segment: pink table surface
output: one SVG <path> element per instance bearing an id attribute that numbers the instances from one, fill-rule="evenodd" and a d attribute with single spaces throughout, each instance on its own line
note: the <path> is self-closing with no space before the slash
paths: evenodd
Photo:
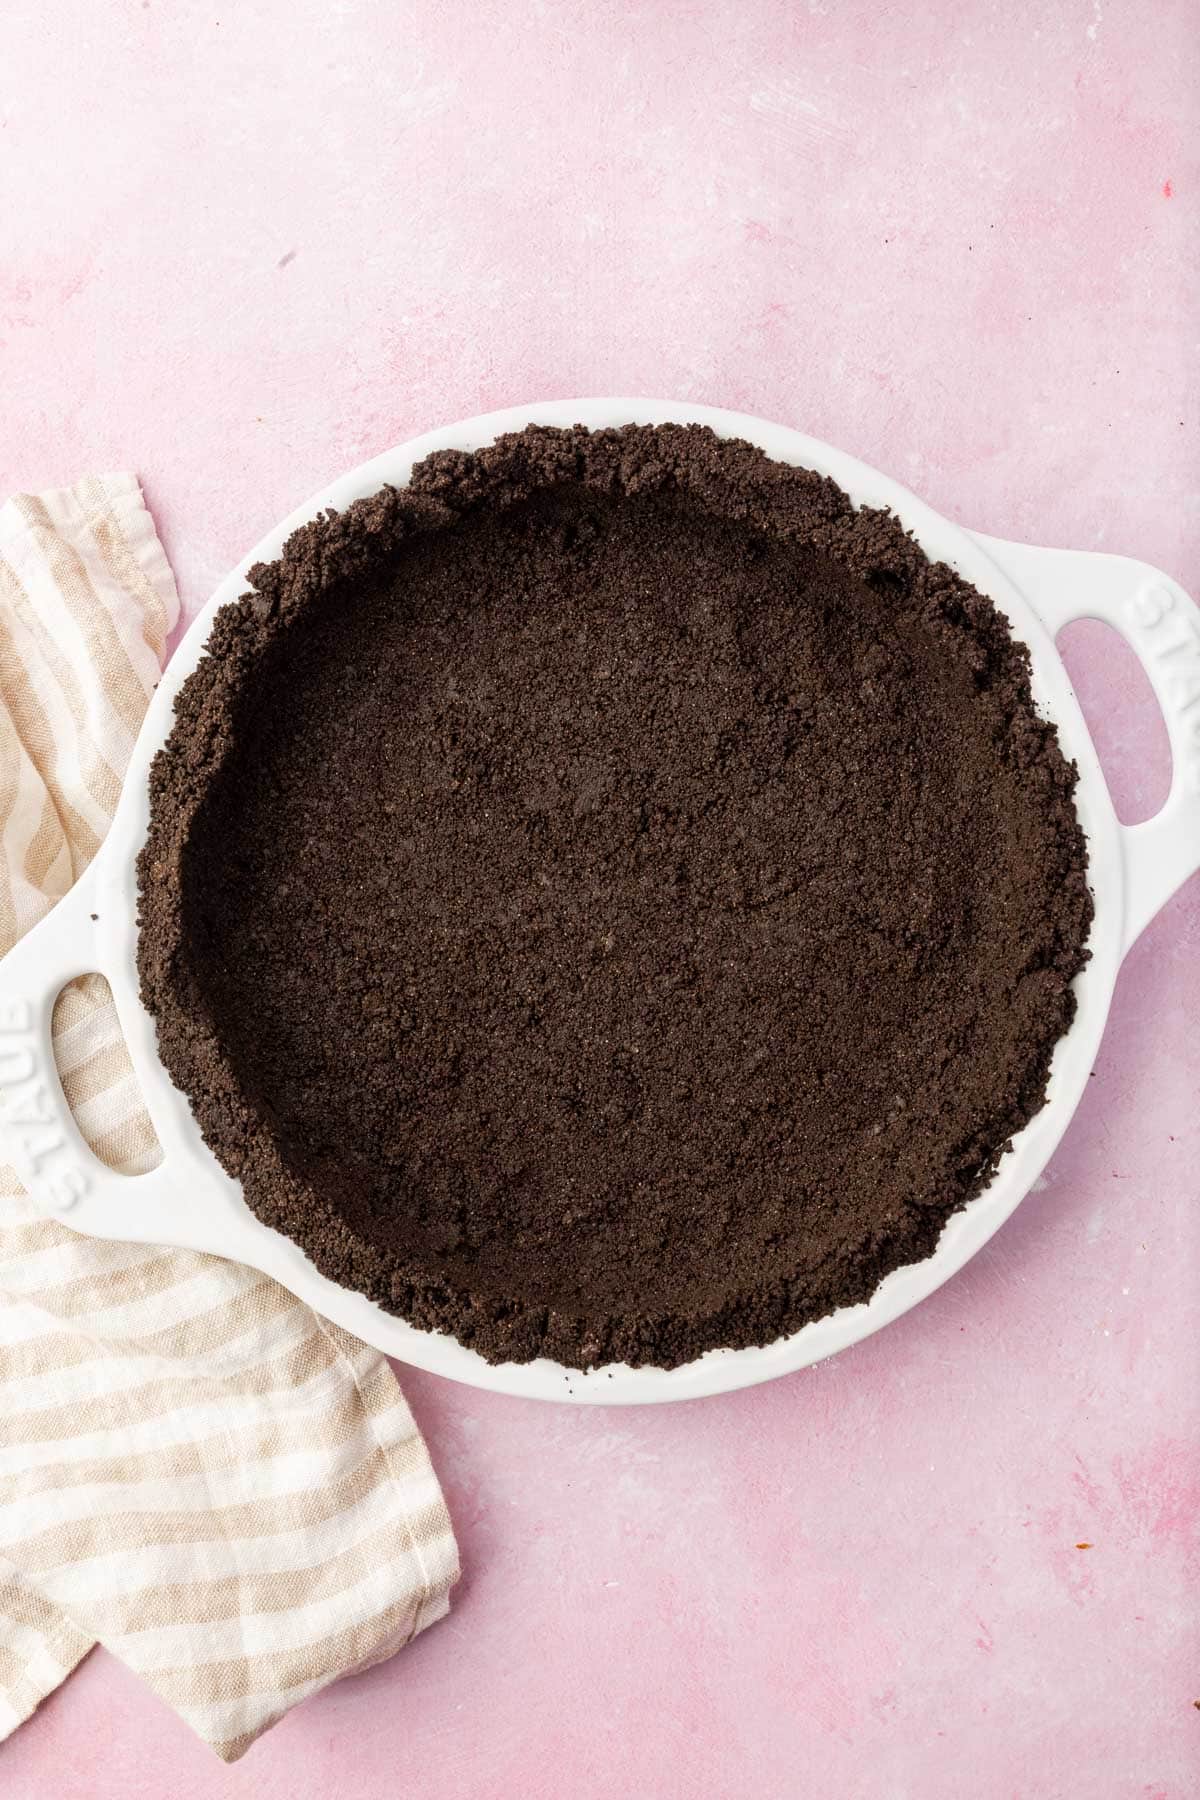
<path id="1" fill-rule="evenodd" d="M 1200 590 L 1196 381 L 1200 38 L 1190 0 L 957 0 L 928 5 L 608 0 L 208 1 L 9 0 L 0 31 L 0 492 L 121 465 L 139 470 L 190 610 L 274 520 L 349 464 L 432 425 L 519 399 L 623 391 L 705 400 L 785 420 L 884 466 L 951 517 L 998 534 L 1143 556 Z M 413 1373 L 404 1380 L 447 1487 L 467 1570 L 451 1616 L 394 1661 L 301 1707 L 233 1769 L 225 1769 L 114 1660 L 98 1652 L 0 1752 L 2 1800 L 158 1800 L 604 1796 L 976 1800 L 1190 1795 L 1200 1791 L 1197 1397 L 1200 884 L 1190 884 L 1129 956 L 1089 1096 L 1040 1189 L 969 1270 L 896 1327 L 833 1362 L 748 1394 L 664 1410 L 575 1412 L 487 1396 Z M 1152 811 L 1166 780 L 1162 728 L 1130 665 L 1100 627 L 1076 628 L 1071 658 L 1125 812 Z"/>

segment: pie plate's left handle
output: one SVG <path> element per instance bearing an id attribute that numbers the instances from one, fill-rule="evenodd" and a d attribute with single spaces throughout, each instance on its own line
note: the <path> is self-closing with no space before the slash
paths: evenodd
<path id="1" fill-rule="evenodd" d="M 89 1235 L 139 1242 L 164 1243 L 201 1249 L 215 1249 L 213 1211 L 193 1189 L 193 1204 L 181 1206 L 180 1175 L 190 1172 L 194 1158 L 181 1169 L 178 1156 L 167 1154 L 156 1169 L 137 1176 L 112 1171 L 93 1154 L 72 1116 L 57 1070 L 51 1035 L 53 1007 L 63 986 L 77 976 L 96 970 L 108 977 L 101 939 L 93 920 L 102 877 L 95 863 L 53 909 L 0 962 L 0 1162 L 13 1168 L 37 1210 Z"/>

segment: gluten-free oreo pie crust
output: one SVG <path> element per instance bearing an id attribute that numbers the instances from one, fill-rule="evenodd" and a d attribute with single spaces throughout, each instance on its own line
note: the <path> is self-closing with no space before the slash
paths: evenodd
<path id="1" fill-rule="evenodd" d="M 675 1365 L 712 1347 L 762 1344 L 870 1293 L 889 1270 L 929 1255 L 948 1216 L 987 1184 L 1009 1140 L 1042 1104 L 1052 1048 L 1069 1025 L 1092 912 L 1071 768 L 1031 700 L 1028 658 L 989 599 L 925 555 L 891 514 L 855 509 L 833 482 L 695 426 L 628 427 L 619 431 L 528 429 L 477 453 L 439 452 L 410 481 L 303 527 L 218 621 L 152 769 L 150 830 L 139 861 L 139 971 L 165 1065 L 257 1216 L 297 1240 L 321 1271 L 417 1324 L 450 1332 L 489 1359 Z"/>

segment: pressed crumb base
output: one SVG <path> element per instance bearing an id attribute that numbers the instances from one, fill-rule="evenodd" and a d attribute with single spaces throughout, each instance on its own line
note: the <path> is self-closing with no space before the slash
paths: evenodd
<path id="1" fill-rule="evenodd" d="M 151 830 L 140 861 L 140 973 L 165 1063 L 255 1213 L 299 1242 L 322 1271 L 420 1325 L 448 1330 L 490 1359 L 678 1364 L 713 1346 L 761 1344 L 870 1293 L 887 1271 L 930 1254 L 947 1217 L 988 1182 L 1008 1141 L 1042 1104 L 1052 1047 L 1069 1024 L 1091 913 L 1071 770 L 1031 702 L 1027 659 L 988 599 L 924 556 L 891 515 L 855 510 L 831 482 L 696 427 L 627 428 L 619 432 L 527 430 L 479 453 L 431 456 L 410 483 L 303 528 L 239 603 L 223 610 L 152 773 Z"/>

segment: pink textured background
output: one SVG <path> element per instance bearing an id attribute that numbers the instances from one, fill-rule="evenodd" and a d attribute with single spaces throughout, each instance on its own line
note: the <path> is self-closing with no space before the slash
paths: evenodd
<path id="1" fill-rule="evenodd" d="M 1197 399 L 1200 35 L 1190 0 L 959 0 L 909 7 L 833 0 L 415 0 L 207 0 L 7 0 L 0 46 L 0 492 L 114 465 L 139 469 L 189 608 L 281 513 L 350 464 L 428 426 L 528 397 L 635 391 L 741 406 L 825 437 L 898 475 L 951 517 L 999 534 L 1144 556 L 1200 590 Z M 1130 955 L 1090 1094 L 1044 1185 L 971 1268 L 913 1315 L 838 1361 L 743 1396 L 640 1414 L 547 1410 L 412 1376 L 405 1381 L 448 1488 L 468 1571 L 452 1616 L 395 1661 L 302 1707 L 233 1770 L 224 1769 L 114 1661 L 98 1653 L 0 1753 L 3 1800 L 241 1800 L 589 1796 L 974 1800 L 1182 1798 L 1200 1790 L 1200 1630 L 1197 1623 L 1200 883 L 1190 885 Z M 1161 731 L 1129 670 L 1095 628 L 1078 631 L 1071 655 L 1126 811 L 1147 811 L 1163 787 Z"/>

